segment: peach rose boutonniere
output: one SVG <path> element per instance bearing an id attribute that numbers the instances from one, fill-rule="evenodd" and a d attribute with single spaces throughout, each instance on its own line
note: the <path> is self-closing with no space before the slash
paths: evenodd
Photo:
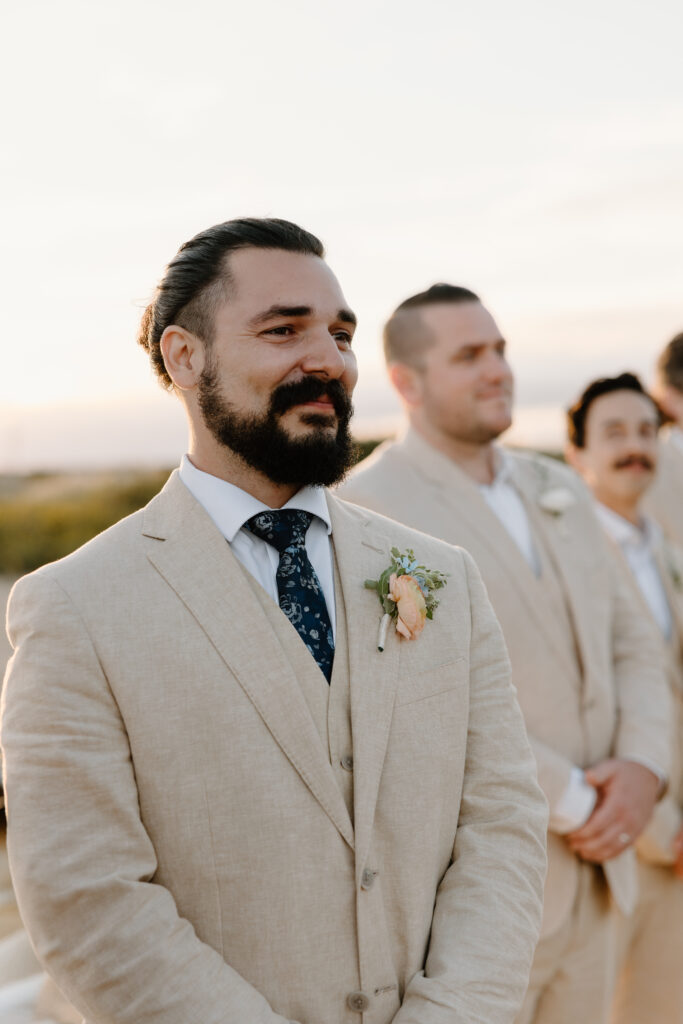
<path id="1" fill-rule="evenodd" d="M 378 580 L 365 580 L 365 588 L 376 590 L 384 612 L 380 623 L 377 647 L 380 652 L 384 650 L 388 625 L 394 619 L 397 633 L 407 640 L 415 639 L 423 629 L 426 619 L 432 619 L 434 611 L 439 603 L 433 593 L 447 584 L 447 575 L 437 570 L 430 570 L 418 563 L 412 550 L 402 553 L 396 548 L 391 548 L 392 563 L 383 571 Z"/>

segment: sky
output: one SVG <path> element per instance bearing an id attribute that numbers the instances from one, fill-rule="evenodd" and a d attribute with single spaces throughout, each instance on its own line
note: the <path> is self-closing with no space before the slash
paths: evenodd
<path id="1" fill-rule="evenodd" d="M 0 377 L 0 472 L 175 462 L 185 449 L 185 425 L 178 401 L 160 390 L 135 339 L 141 313 L 166 265 L 182 242 L 209 225 L 238 215 L 279 216 L 298 221 L 325 241 L 329 261 L 360 321 L 355 343 L 360 370 L 354 431 L 361 436 L 382 436 L 397 428 L 400 408 L 386 380 L 381 355 L 381 326 L 400 300 L 438 280 L 465 285 L 479 293 L 506 335 L 517 382 L 517 410 L 509 440 L 549 448 L 562 443 L 562 411 L 592 377 L 634 369 L 649 382 L 656 353 L 683 325 L 683 79 L 679 71 L 683 8 L 678 1 L 576 0 L 570 5 L 482 0 L 476 3 L 289 0 L 283 2 L 117 0 L 117 4 L 25 0 L 4 12 L 0 79 L 5 99 L 0 146 L 4 372 Z"/>

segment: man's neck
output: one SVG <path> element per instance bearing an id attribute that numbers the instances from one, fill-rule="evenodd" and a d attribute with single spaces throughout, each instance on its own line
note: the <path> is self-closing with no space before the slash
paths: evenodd
<path id="1" fill-rule="evenodd" d="M 600 494 L 596 489 L 595 494 L 596 499 L 603 505 L 639 529 L 643 528 L 644 519 L 640 507 L 640 503 L 627 502 L 621 501 L 613 495 Z"/>
<path id="2" fill-rule="evenodd" d="M 497 461 L 496 450 L 493 442 L 483 443 L 477 443 L 443 434 L 435 430 L 429 424 L 411 422 L 412 427 L 426 442 L 456 463 L 459 468 L 477 483 L 487 485 L 491 484 L 495 479 L 497 467 Z"/>
<path id="3" fill-rule="evenodd" d="M 230 483 L 256 498 L 271 509 L 280 508 L 301 489 L 298 485 L 284 484 L 277 484 L 261 473 L 250 467 L 238 456 L 228 450 L 220 452 L 202 451 L 191 446 L 188 456 L 192 464 L 199 470 Z"/>

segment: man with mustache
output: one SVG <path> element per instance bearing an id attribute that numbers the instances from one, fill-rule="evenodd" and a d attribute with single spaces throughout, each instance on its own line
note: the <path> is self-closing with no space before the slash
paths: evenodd
<path id="1" fill-rule="evenodd" d="M 653 393 L 666 420 L 666 425 L 660 434 L 659 463 L 657 476 L 645 499 L 645 508 L 659 521 L 667 536 L 683 548 L 683 333 L 679 333 L 669 342 L 660 355 L 657 362 L 655 383 Z"/>
<path id="2" fill-rule="evenodd" d="M 668 666 L 673 706 L 672 727 L 674 762 L 668 794 L 658 805 L 652 820 L 636 844 L 639 866 L 639 900 L 634 914 L 620 920 L 621 971 L 613 1013 L 614 1024 L 638 1024 L 643 1021 L 683 1023 L 683 975 L 680 964 L 680 952 L 683 947 L 683 556 L 664 536 L 654 520 L 643 513 L 643 501 L 657 470 L 660 411 L 634 374 L 624 373 L 614 378 L 604 378 L 590 383 L 568 413 L 568 460 L 579 471 L 595 497 L 598 516 L 629 576 L 643 612 L 655 623 L 662 642 L 662 656 Z"/>
<path id="3" fill-rule="evenodd" d="M 502 636 L 474 565 L 465 553 L 339 501 L 323 488 L 341 478 L 354 455 L 348 425 L 357 373 L 352 344 L 356 321 L 314 235 L 286 221 L 246 219 L 217 224 L 188 241 L 172 260 L 143 318 L 140 339 L 163 385 L 180 397 L 189 420 L 189 453 L 153 502 L 77 552 L 17 583 L 9 604 L 9 632 L 15 650 L 5 686 L 2 728 L 11 860 L 22 916 L 38 953 L 59 987 L 91 1024 L 444 1024 L 511 1024 L 523 994 L 540 922 L 546 811 L 511 682 Z M 392 546 L 448 577 L 436 614 L 416 640 L 402 640 L 392 624 L 380 653 L 377 638 L 383 608 L 365 580 L 378 580 L 390 563 Z"/>
<path id="4" fill-rule="evenodd" d="M 473 291 L 440 283 L 402 303 L 386 323 L 384 339 L 389 374 L 406 410 L 410 428 L 399 441 L 385 445 L 354 470 L 339 492 L 346 498 L 451 542 L 462 544 L 475 558 L 504 633 L 541 783 L 550 805 L 549 860 L 542 931 L 519 1024 L 600 1024 L 608 1018 L 614 966 L 615 903 L 628 912 L 635 900 L 636 870 L 631 844 L 646 825 L 661 789 L 667 764 L 662 742 L 667 706 L 666 680 L 658 662 L 657 638 L 620 575 L 582 485 L 570 471 L 553 460 L 504 450 L 494 442 L 511 424 L 513 379 L 501 330 Z"/>

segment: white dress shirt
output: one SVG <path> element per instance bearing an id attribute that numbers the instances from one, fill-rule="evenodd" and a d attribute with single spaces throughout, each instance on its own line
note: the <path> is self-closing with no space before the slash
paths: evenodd
<path id="1" fill-rule="evenodd" d="M 647 517 L 643 518 L 641 527 L 636 526 L 603 504 L 597 503 L 596 508 L 599 520 L 608 535 L 619 546 L 632 572 L 636 582 L 662 634 L 667 641 L 671 638 L 673 629 L 673 619 L 666 592 L 655 556 L 655 549 L 661 542 L 661 530 L 654 520 Z"/>
<path id="2" fill-rule="evenodd" d="M 480 484 L 479 489 L 487 504 L 499 519 L 521 552 L 536 576 L 540 576 L 540 561 L 534 544 L 532 531 L 524 504 L 512 481 L 512 463 L 503 450 L 496 449 L 498 467 L 492 484 Z"/>
<path id="3" fill-rule="evenodd" d="M 206 511 L 229 544 L 234 555 L 270 596 L 279 604 L 276 576 L 280 555 L 275 548 L 243 527 L 250 516 L 272 509 L 234 484 L 197 469 L 186 455 L 182 459 L 179 471 L 180 479 Z M 336 628 L 333 561 L 331 542 L 332 527 L 324 491 L 322 487 L 305 486 L 281 507 L 311 512 L 314 517 L 306 535 L 306 551 L 322 588 L 334 635 Z"/>

